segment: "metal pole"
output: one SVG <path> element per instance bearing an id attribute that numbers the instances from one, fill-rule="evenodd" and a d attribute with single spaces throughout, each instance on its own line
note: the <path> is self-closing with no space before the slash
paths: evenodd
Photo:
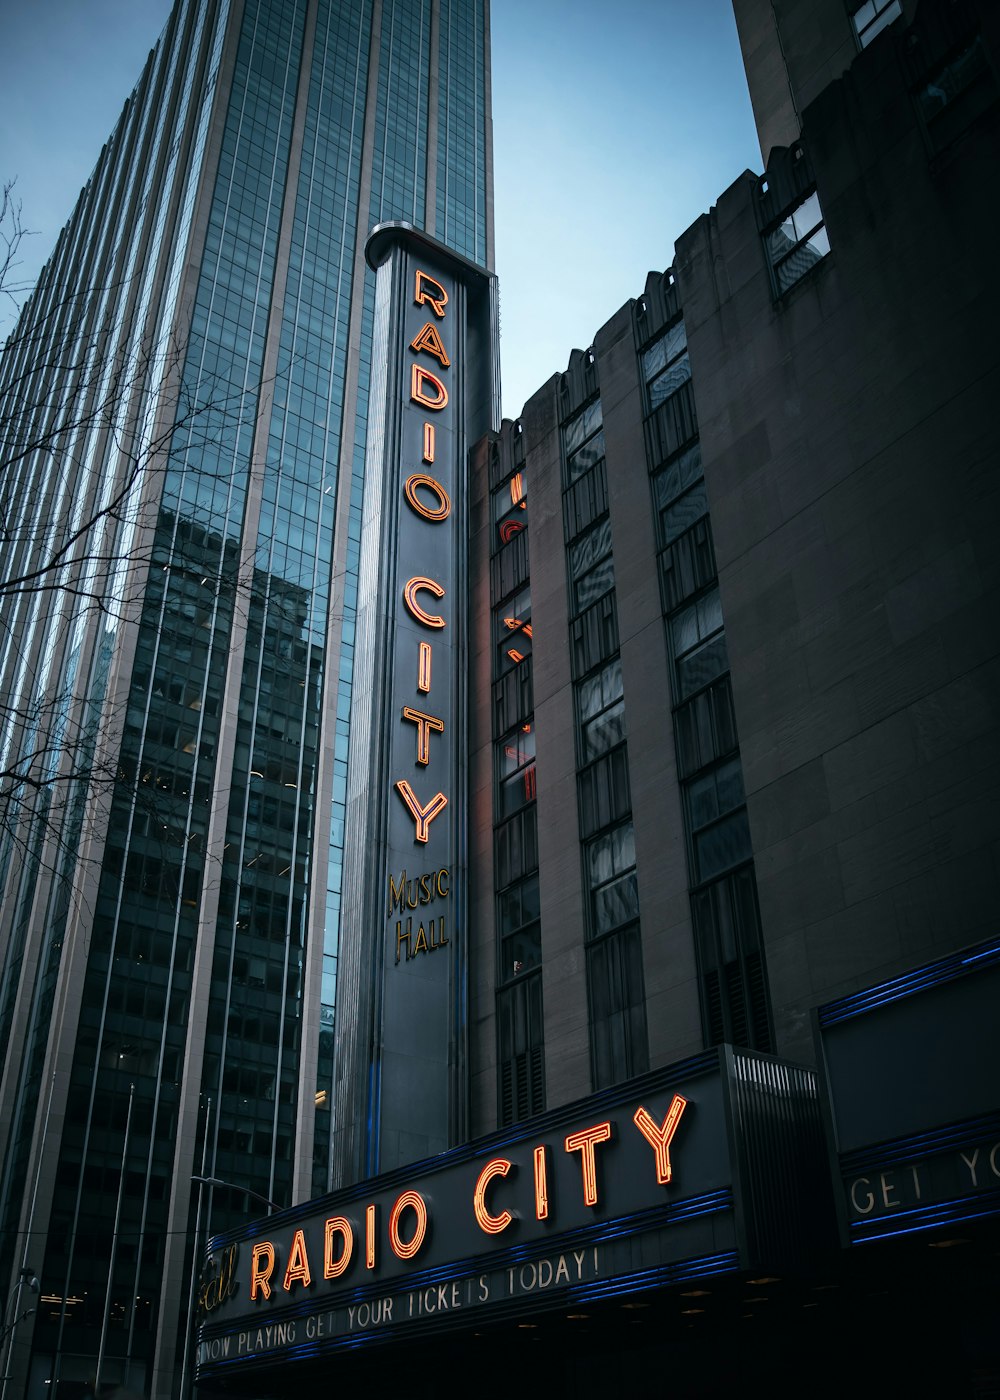
<path id="1" fill-rule="evenodd" d="M 188 1294 L 187 1319 L 182 1363 L 181 1394 L 190 1395 L 193 1388 L 190 1378 L 189 1369 L 191 1344 L 195 1321 L 192 1315 L 194 1304 L 194 1294 L 199 1262 L 199 1248 L 201 1232 L 201 1220 L 209 1128 L 213 1100 L 208 1096 L 206 1107 L 206 1114 L 202 1149 L 201 1178 L 191 1178 L 198 1181 L 198 1193 L 191 1272 Z"/>
<path id="2" fill-rule="evenodd" d="M 123 1146 L 121 1168 L 107 1285 L 106 1295 L 95 1377 L 94 1388 L 95 1396 L 99 1395 L 109 1319 L 114 1270 L 126 1173 L 127 1155 L 134 1094 L 134 1083 L 130 1087 L 130 1093 Z"/>
<path id="3" fill-rule="evenodd" d="M 24 1245 L 21 1261 L 21 1284 L 27 1267 L 27 1259 L 31 1246 L 34 1217 L 38 1195 L 42 1163 L 46 1144 L 57 1071 L 53 1071 L 50 1079 L 48 1097 L 35 1171 Z M 12 1329 L 7 1347 L 2 1382 L 0 1386 L 0 1400 L 6 1400 L 10 1366 L 14 1344 L 14 1334 Z M 43 1258 L 42 1267 L 44 1272 L 45 1263 Z"/>

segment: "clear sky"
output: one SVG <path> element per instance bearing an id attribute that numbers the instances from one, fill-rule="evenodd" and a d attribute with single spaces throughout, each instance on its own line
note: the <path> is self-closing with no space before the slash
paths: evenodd
<path id="1" fill-rule="evenodd" d="M 669 265 L 674 241 L 746 167 L 760 170 L 760 157 L 729 0 L 492 0 L 493 87 L 497 261 L 501 300 L 501 353 L 504 413 L 516 417 L 525 399 L 552 374 L 565 368 L 571 349 L 586 347 L 601 324 L 629 297 L 641 293 L 648 270 Z M 16 178 L 25 224 L 37 233 L 24 245 L 21 274 L 29 282 L 44 262 L 169 12 L 170 0 L 0 0 L 0 47 L 4 56 L 0 108 L 0 179 Z M 10 324 L 0 307 L 0 329 Z"/>

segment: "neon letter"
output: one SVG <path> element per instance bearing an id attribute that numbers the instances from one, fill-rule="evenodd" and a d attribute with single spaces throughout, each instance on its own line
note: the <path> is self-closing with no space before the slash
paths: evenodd
<path id="1" fill-rule="evenodd" d="M 404 494 L 407 502 L 416 513 L 429 521 L 438 522 L 447 519 L 451 510 L 451 499 L 444 487 L 429 474 L 410 474 L 404 485 Z M 417 487 L 422 487 L 430 491 L 437 499 L 437 506 L 432 508 L 421 501 L 417 494 Z"/>
<path id="2" fill-rule="evenodd" d="M 565 1148 L 566 1152 L 581 1151 L 584 1204 L 590 1206 L 596 1205 L 598 1201 L 595 1154 L 594 1150 L 595 1144 L 610 1140 L 612 1133 L 611 1123 L 607 1121 L 567 1136 L 565 1140 Z"/>
<path id="3" fill-rule="evenodd" d="M 255 1300 L 259 1289 L 265 1300 L 270 1298 L 271 1292 L 269 1280 L 275 1264 L 275 1253 L 273 1244 L 269 1241 L 262 1241 L 253 1246 L 251 1261 L 250 1295 L 251 1301 Z"/>
<path id="4" fill-rule="evenodd" d="M 442 616 L 428 613 L 416 602 L 416 594 L 421 591 L 427 591 L 437 598 L 444 598 L 446 589 L 427 577 L 418 576 L 408 580 L 403 589 L 403 600 L 408 610 L 417 621 L 430 628 L 444 628 L 446 624 Z"/>
<path id="5" fill-rule="evenodd" d="M 376 1207 L 373 1203 L 366 1207 L 366 1267 L 374 1270 L 376 1261 L 376 1241 L 375 1237 L 376 1217 Z"/>
<path id="6" fill-rule="evenodd" d="M 499 1158 L 490 1161 L 483 1169 L 477 1181 L 474 1194 L 473 1207 L 476 1220 L 482 1230 L 487 1234 L 496 1235 L 502 1232 L 511 1222 L 514 1216 L 505 1209 L 500 1215 L 494 1216 L 488 1211 L 485 1204 L 485 1192 L 490 1181 L 496 1176 L 506 1177 L 513 1164 L 507 1159 Z"/>
<path id="7" fill-rule="evenodd" d="M 423 765 L 428 765 L 429 761 L 430 732 L 444 733 L 445 727 L 444 721 L 408 706 L 404 706 L 402 710 L 402 718 L 417 725 L 417 763 Z"/>
<path id="8" fill-rule="evenodd" d="M 326 1220 L 324 1234 L 324 1278 L 331 1279 L 338 1277 L 346 1270 L 352 1257 L 354 1241 L 353 1233 L 350 1223 L 343 1216 L 335 1216 Z M 340 1233 L 342 1240 L 341 1256 L 337 1261 L 333 1260 L 333 1241 L 336 1233 Z"/>
<path id="9" fill-rule="evenodd" d="M 414 1257 L 423 1243 L 426 1233 L 428 1216 L 426 1204 L 417 1191 L 409 1190 L 402 1193 L 395 1203 L 390 1216 L 389 1227 L 389 1236 L 390 1244 L 397 1257 L 404 1260 Z M 404 1243 L 399 1235 L 398 1227 L 401 1213 L 408 1206 L 412 1208 L 416 1215 L 416 1228 L 413 1236 L 409 1243 Z"/>
<path id="10" fill-rule="evenodd" d="M 413 817 L 416 825 L 415 840 L 424 844 L 428 841 L 430 824 L 447 804 L 448 800 L 443 793 L 438 792 L 425 807 L 421 806 L 410 785 L 405 779 L 396 782 L 395 787 L 401 798 Z"/>
<path id="11" fill-rule="evenodd" d="M 411 342 L 409 347 L 415 352 L 425 351 L 436 358 L 443 367 L 449 367 L 451 363 L 444 346 L 440 335 L 433 323 L 427 321 Z"/>
<path id="12" fill-rule="evenodd" d="M 548 1215 L 547 1174 L 547 1155 L 545 1145 L 540 1145 L 534 1149 L 533 1157 L 534 1171 L 534 1187 L 536 1218 L 540 1220 L 546 1219 Z"/>
<path id="13" fill-rule="evenodd" d="M 289 1292 L 291 1283 L 298 1281 L 308 1288 L 311 1284 L 311 1274 L 303 1231 L 299 1229 L 295 1233 L 289 1254 L 283 1284 L 284 1291 Z"/>
<path id="14" fill-rule="evenodd" d="M 442 411 L 447 405 L 449 400 L 446 385 L 434 374 L 416 362 L 411 366 L 411 400 L 434 411 Z M 434 392 L 433 397 L 425 391 L 425 384 L 431 385 Z"/>
<path id="15" fill-rule="evenodd" d="M 687 1103 L 681 1096 L 674 1094 L 662 1125 L 658 1127 L 655 1121 L 641 1104 L 634 1115 L 634 1121 L 642 1134 L 653 1148 L 655 1154 L 657 1182 L 663 1186 L 671 1181 L 671 1167 L 669 1147 Z"/>
<path id="16" fill-rule="evenodd" d="M 445 315 L 445 307 L 448 301 L 448 294 L 440 283 L 422 270 L 417 270 L 415 280 L 415 305 L 429 304 L 438 318 L 443 319 Z"/>
<path id="17" fill-rule="evenodd" d="M 420 642 L 419 647 L 418 676 L 418 690 L 425 694 L 430 692 L 431 684 L 432 650 L 430 643 Z"/>

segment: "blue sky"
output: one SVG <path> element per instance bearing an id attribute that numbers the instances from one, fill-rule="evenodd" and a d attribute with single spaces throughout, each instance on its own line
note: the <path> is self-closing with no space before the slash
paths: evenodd
<path id="1" fill-rule="evenodd" d="M 761 168 L 730 0 L 518 0 L 492 0 L 493 85 L 497 262 L 501 291 L 501 353 L 504 412 L 516 417 L 525 399 L 552 374 L 565 368 L 572 347 L 588 345 L 595 331 L 628 298 L 641 292 L 648 269 L 668 266 L 674 241 L 745 168 Z M 0 38 L 4 51 L 4 82 L 0 105 L 0 179 L 16 177 L 26 225 L 37 232 L 24 249 L 22 273 L 29 280 L 45 260 L 168 14 L 171 0 L 0 0 Z"/>

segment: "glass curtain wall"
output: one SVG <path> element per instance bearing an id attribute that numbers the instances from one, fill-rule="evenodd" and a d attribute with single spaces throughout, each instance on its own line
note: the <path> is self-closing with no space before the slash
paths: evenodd
<path id="1" fill-rule="evenodd" d="M 169 448 L 135 484 L 147 513 L 114 514 L 113 568 L 89 582 L 100 604 L 72 621 L 35 596 L 18 598 L 0 638 L 6 680 L 47 700 L 34 708 L 53 765 L 70 753 L 89 777 L 88 749 L 108 734 L 107 680 L 124 672 L 126 695 L 102 814 L 78 800 L 59 815 L 66 841 L 52 866 L 45 804 L 0 847 L 7 943 L 0 984 L 0 1037 L 26 1048 L 6 1077 L 1 1221 L 11 1256 L 31 1196 L 36 1224 L 46 1216 L 44 1257 L 32 1260 L 46 1291 L 35 1325 L 36 1362 L 51 1380 L 82 1381 L 103 1332 L 111 1379 L 144 1385 L 168 1283 L 174 1307 L 188 1280 L 164 1274 L 169 1227 L 192 1230 L 195 1217 L 171 1216 L 178 1161 L 282 1203 L 292 1199 L 296 1125 L 311 1117 L 315 1143 L 312 1190 L 326 1189 L 343 827 L 374 288 L 360 252 L 370 225 L 393 218 L 424 225 L 430 189 L 435 235 L 484 263 L 487 255 L 487 7 L 483 0 L 243 0 L 181 0 L 25 314 L 34 336 L 77 336 L 90 354 L 98 403 L 102 367 L 141 362 L 145 372 L 121 412 L 147 436 L 169 430 Z M 5 478 L 6 501 L 33 532 L 24 557 L 41 548 L 39 521 L 64 530 L 121 484 L 120 427 L 103 416 L 75 449 L 76 477 L 17 463 Z M 70 1052 L 64 1124 L 47 1123 L 43 1069 L 61 1004 L 60 1045 Z M 75 831 L 102 852 L 86 909 L 70 890 L 80 874 Z M 240 1189 L 214 1192 L 207 1206 L 213 1232 L 247 1213 Z M 38 749 L 32 726 L 0 714 L 0 739 L 9 755 Z M 305 975 L 322 958 L 321 1016 L 304 1017 Z M 315 1082 L 302 1083 L 303 1025 L 319 1025 Z M 71 323 L 63 305 L 74 275 L 91 290 Z M 198 1101 L 196 1140 L 177 1141 L 184 1110 Z M 30 363 L 6 356 L 16 394 L 30 378 Z M 69 387 L 59 383 L 42 407 L 57 419 Z M 68 988 L 65 947 L 71 946 L 81 975 Z M 324 762 L 332 805 L 316 806 Z M 309 907 L 325 885 L 325 907 Z"/>

